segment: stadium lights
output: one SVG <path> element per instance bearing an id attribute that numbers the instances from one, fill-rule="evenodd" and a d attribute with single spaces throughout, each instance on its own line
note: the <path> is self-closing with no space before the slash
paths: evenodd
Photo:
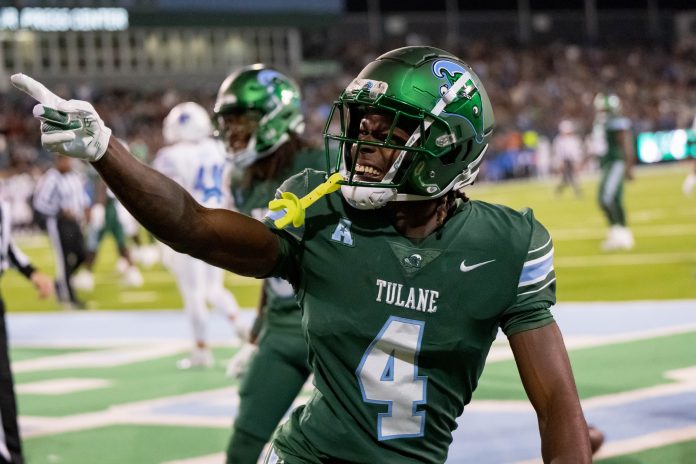
<path id="1" fill-rule="evenodd" d="M 27 29 L 39 31 L 94 31 L 98 30 L 115 31 L 128 29 L 129 23 L 128 11 L 124 8 L 25 8 L 19 9 L 12 7 L 0 8 L 0 30 L 16 30 Z"/>

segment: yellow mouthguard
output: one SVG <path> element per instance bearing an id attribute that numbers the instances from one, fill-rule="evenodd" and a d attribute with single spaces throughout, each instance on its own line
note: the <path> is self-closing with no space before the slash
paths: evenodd
<path id="1" fill-rule="evenodd" d="M 275 226 L 280 229 L 284 228 L 291 223 L 296 228 L 301 226 L 304 222 L 306 209 L 324 195 L 334 192 L 340 188 L 339 181 L 343 180 L 341 173 L 334 173 L 325 181 L 301 199 L 291 192 L 283 192 L 280 199 L 275 199 L 269 202 L 269 209 L 272 211 L 278 211 L 285 209 L 286 213 L 283 217 L 274 221 Z"/>

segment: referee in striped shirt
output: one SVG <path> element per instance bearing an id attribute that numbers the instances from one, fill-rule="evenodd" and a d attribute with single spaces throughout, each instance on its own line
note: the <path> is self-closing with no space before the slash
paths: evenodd
<path id="1" fill-rule="evenodd" d="M 23 463 L 21 444 L 17 421 L 17 411 L 13 379 L 9 359 L 4 300 L 0 296 L 0 421 L 2 425 L 0 429 L 0 464 L 10 463 L 14 464 Z M 9 203 L 0 202 L 0 275 L 10 267 L 14 267 L 30 280 L 36 288 L 41 299 L 51 295 L 53 291 L 53 283 L 51 279 L 38 271 L 32 266 L 27 258 L 14 244 L 11 237 L 11 219 Z"/>
<path id="2" fill-rule="evenodd" d="M 72 168 L 73 159 L 56 154 L 54 167 L 45 172 L 38 182 L 34 194 L 33 204 L 40 226 L 45 229 L 51 242 L 56 262 L 56 288 L 58 300 L 67 307 L 78 309 L 85 309 L 85 305 L 77 299 L 70 281 L 71 277 L 87 257 L 81 224 L 89 203 L 83 176 Z"/>

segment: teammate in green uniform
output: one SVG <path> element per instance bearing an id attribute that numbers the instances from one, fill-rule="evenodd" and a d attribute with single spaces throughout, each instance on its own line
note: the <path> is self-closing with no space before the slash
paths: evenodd
<path id="1" fill-rule="evenodd" d="M 602 172 L 598 194 L 599 205 L 607 219 L 610 227 L 606 239 L 601 246 L 604 251 L 623 250 L 631 250 L 634 245 L 634 238 L 626 223 L 626 215 L 623 203 L 623 187 L 624 179 L 633 180 L 634 148 L 631 132 L 631 123 L 629 119 L 621 115 L 621 108 L 620 99 L 614 94 L 597 94 L 594 103 L 596 114 L 592 136 L 595 152 L 599 155 L 600 167 Z"/>
<path id="2" fill-rule="evenodd" d="M 74 275 L 72 284 L 78 289 L 91 292 L 94 288 L 94 281 L 93 270 L 100 245 L 107 234 L 111 235 L 115 241 L 119 258 L 117 262 L 117 270 L 122 276 L 122 284 L 127 287 L 141 287 L 144 282 L 141 272 L 134 263 L 125 236 L 123 226 L 119 220 L 117 209 L 117 201 L 113 194 L 96 174 L 89 173 L 93 188 L 93 202 L 90 208 L 86 236 L 86 245 L 87 251 L 85 260 L 81 269 Z"/>
<path id="3" fill-rule="evenodd" d="M 270 67 L 259 64 L 243 68 L 227 77 L 220 87 L 214 110 L 214 118 L 232 161 L 232 166 L 230 187 L 236 210 L 260 220 L 266 215 L 269 200 L 284 180 L 307 167 L 316 168 L 326 165 L 323 153 L 310 149 L 301 136 L 304 128 L 299 87 L 292 79 Z M 245 371 L 239 391 L 240 399 L 239 410 L 227 451 L 227 463 L 232 464 L 255 464 L 282 417 L 288 410 L 311 372 L 307 363 L 307 346 L 302 336 L 300 308 L 291 285 L 281 278 L 271 277 L 264 281 L 256 324 L 248 345 L 243 347 L 229 365 L 228 374 L 237 376 Z"/>
<path id="4" fill-rule="evenodd" d="M 12 82 L 40 101 L 33 113 L 42 120 L 42 143 L 54 150 L 90 161 L 144 226 L 170 246 L 241 274 L 258 277 L 277 276 L 291 281 L 303 309 L 303 323 L 316 389 L 307 405 L 296 410 L 276 434 L 269 462 L 439 463 L 445 461 L 456 419 L 470 400 L 499 327 L 507 334 L 524 387 L 537 413 L 544 461 L 590 463 L 591 457 L 589 438 L 562 336 L 548 309 L 554 302 L 553 245 L 547 231 L 528 210 L 517 212 L 506 207 L 468 200 L 461 190 L 474 181 L 493 129 L 493 112 L 483 85 L 470 67 L 448 52 L 428 47 L 407 47 L 386 53 L 368 65 L 340 96 L 326 130 L 329 182 L 325 173 L 307 170 L 289 179 L 271 210 L 285 205 L 287 213 L 275 211 L 263 223 L 235 212 L 201 208 L 180 188 L 134 160 L 114 138 L 88 102 L 61 101 L 24 75 L 15 75 Z M 340 176 L 341 193 L 329 193 Z M 292 227 L 276 228 L 290 218 Z M 298 199 L 293 192 L 311 195 Z"/>

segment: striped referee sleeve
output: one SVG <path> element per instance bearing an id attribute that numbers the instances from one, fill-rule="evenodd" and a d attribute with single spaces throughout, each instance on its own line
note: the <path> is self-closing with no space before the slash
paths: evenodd
<path id="1" fill-rule="evenodd" d="M 59 181 L 60 183 L 60 175 L 56 169 L 49 169 L 38 181 L 35 189 L 33 203 L 34 208 L 40 213 L 46 216 L 56 216 L 60 211 L 60 198 L 61 200 Z"/>

